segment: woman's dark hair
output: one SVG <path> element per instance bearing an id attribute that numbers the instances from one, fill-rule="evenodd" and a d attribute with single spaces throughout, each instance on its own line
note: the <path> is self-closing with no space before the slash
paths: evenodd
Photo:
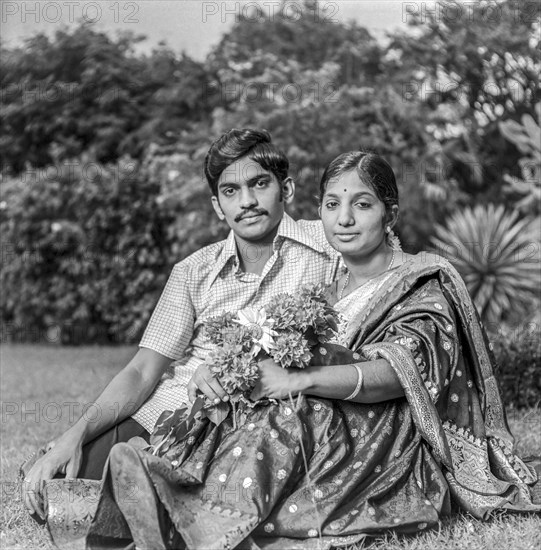
<path id="1" fill-rule="evenodd" d="M 380 156 L 374 153 L 359 151 L 350 151 L 340 155 L 330 162 L 323 173 L 320 184 L 319 199 L 321 203 L 325 192 L 330 180 L 338 177 L 350 171 L 355 170 L 362 182 L 373 189 L 377 196 L 384 204 L 387 212 L 394 205 L 398 205 L 399 202 L 397 185 L 395 175 L 391 166 Z"/>
<path id="2" fill-rule="evenodd" d="M 229 166 L 242 157 L 247 155 L 250 159 L 257 163 L 264 169 L 275 175 L 280 184 L 288 177 L 289 162 L 284 153 L 272 144 L 270 135 L 266 130 L 243 129 L 232 129 L 224 134 L 212 144 L 206 156 L 204 164 L 204 170 L 207 181 L 213 195 L 217 195 L 218 181 L 223 171 Z"/>

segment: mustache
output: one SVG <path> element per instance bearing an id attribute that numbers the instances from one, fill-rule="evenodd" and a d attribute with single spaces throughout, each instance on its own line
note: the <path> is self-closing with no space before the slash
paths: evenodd
<path id="1" fill-rule="evenodd" d="M 247 217 L 253 216 L 256 215 L 268 215 L 267 211 L 263 209 L 252 209 L 243 212 L 235 217 L 235 222 L 238 222 Z"/>

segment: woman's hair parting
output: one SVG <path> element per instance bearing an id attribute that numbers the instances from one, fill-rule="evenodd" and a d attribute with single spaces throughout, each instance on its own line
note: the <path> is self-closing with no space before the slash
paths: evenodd
<path id="1" fill-rule="evenodd" d="M 204 170 L 207 181 L 213 195 L 217 195 L 218 180 L 225 169 L 242 157 L 247 156 L 253 161 L 258 163 L 262 168 L 274 174 L 281 184 L 288 176 L 289 163 L 284 153 L 271 143 L 271 135 L 265 130 L 246 129 L 233 129 L 225 133 L 212 144 L 206 156 L 204 164 Z"/>
<path id="2" fill-rule="evenodd" d="M 329 181 L 338 177 L 350 171 L 355 170 L 362 182 L 373 189 L 379 199 L 384 203 L 386 210 L 399 203 L 398 190 L 395 175 L 391 166 L 382 157 L 375 153 L 360 151 L 350 151 L 340 155 L 330 162 L 323 173 L 320 184 L 319 197 L 321 203 Z"/>

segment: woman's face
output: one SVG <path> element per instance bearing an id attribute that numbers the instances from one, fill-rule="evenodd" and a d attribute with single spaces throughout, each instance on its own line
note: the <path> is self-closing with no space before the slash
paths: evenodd
<path id="1" fill-rule="evenodd" d="M 327 240 L 336 250 L 345 256 L 356 257 L 364 257 L 371 254 L 383 244 L 385 237 L 384 227 L 386 215 L 384 203 L 378 198 L 373 190 L 361 181 L 355 170 L 353 170 L 329 181 L 320 208 L 320 214 Z"/>

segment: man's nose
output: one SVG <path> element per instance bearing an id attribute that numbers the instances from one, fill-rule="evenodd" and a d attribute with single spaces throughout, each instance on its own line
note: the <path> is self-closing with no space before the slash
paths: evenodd
<path id="1" fill-rule="evenodd" d="M 253 189 L 249 188 L 244 188 L 241 192 L 241 201 L 240 206 L 247 209 L 256 206 L 258 203 L 257 198 L 255 194 Z"/>

